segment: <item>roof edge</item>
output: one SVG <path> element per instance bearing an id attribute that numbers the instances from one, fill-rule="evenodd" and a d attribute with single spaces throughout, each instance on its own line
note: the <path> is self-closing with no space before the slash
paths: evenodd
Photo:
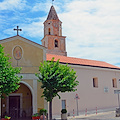
<path id="1" fill-rule="evenodd" d="M 9 39 L 9 40 L 13 38 L 18 37 L 23 38 L 20 40 L 24 39 L 27 40 L 27 41 L 39 46 L 43 48 L 44 49 L 45 49 L 47 48 L 42 45 L 33 41 L 23 37 L 19 35 L 15 35 L 17 36 L 8 37 L 10 38 L 1 39 L 0 42 L 4 41 L 8 39 Z"/>
<path id="2" fill-rule="evenodd" d="M 108 67 L 99 66 L 89 65 L 79 64 L 67 63 L 63 62 L 59 62 L 59 63 L 66 64 L 75 65 L 84 66 L 93 67 L 102 68 L 113 69 L 120 70 L 120 68 L 116 68 Z M 56 62 L 55 60 L 54 62 Z"/>

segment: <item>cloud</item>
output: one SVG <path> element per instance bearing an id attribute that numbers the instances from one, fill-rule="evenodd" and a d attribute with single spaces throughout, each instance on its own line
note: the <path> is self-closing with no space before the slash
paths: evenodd
<path id="1" fill-rule="evenodd" d="M 107 61 L 113 64 L 118 63 L 118 59 L 120 59 L 120 57 L 118 57 L 118 54 L 120 54 L 119 48 L 120 42 L 120 32 L 119 34 L 120 28 L 120 1 L 118 0 L 77 0 L 65 5 L 64 6 L 64 12 L 59 14 L 60 19 L 63 23 L 63 35 L 67 36 L 67 48 L 68 56 L 80 57 L 81 58 L 94 59 L 98 60 Z"/>
<path id="2" fill-rule="evenodd" d="M 51 1 L 47 2 L 39 2 L 35 4 L 32 8 L 32 12 L 43 11 L 47 13 L 48 13 L 48 9 L 49 10 L 51 5 L 50 2 Z"/>
<path id="3" fill-rule="evenodd" d="M 26 36 L 37 38 L 41 38 L 39 37 L 43 36 L 43 29 L 39 29 L 43 27 L 43 23 L 41 22 L 33 22 L 30 24 L 25 24 L 24 26 L 24 24 L 20 26 L 23 28 L 24 32 L 25 35 L 26 33 Z M 27 27 L 26 28 L 26 26 L 27 26 Z"/>
<path id="4" fill-rule="evenodd" d="M 26 0 L 5 0 L 2 2 L 0 2 L 0 10 L 12 10 L 16 9 L 23 10 L 26 5 Z"/>
<path id="5" fill-rule="evenodd" d="M 36 4 L 34 4 L 31 10 L 33 12 L 44 11 L 47 15 L 49 11 L 52 4 L 52 0 L 50 1 L 51 0 L 47 0 L 45 1 L 41 2 L 43 1 L 36 2 Z M 53 2 L 54 3 L 53 6 L 54 6 L 56 11 L 58 12 L 62 12 L 64 10 L 62 8 L 65 3 L 67 2 L 67 3 L 71 1 L 72 0 L 55 0 L 57 1 Z"/>
<path id="6" fill-rule="evenodd" d="M 19 26 L 20 29 L 21 27 L 22 31 L 18 33 L 21 34 L 19 35 L 26 36 L 27 39 L 27 37 L 40 38 L 42 35 L 43 37 L 43 29 L 40 28 L 43 28 L 43 22 L 40 21 L 40 20 L 36 22 L 35 23 L 33 19 L 33 21 L 31 20 L 30 19 L 28 20 L 32 22 L 30 23 L 21 23 Z M 12 29 L 16 28 L 17 25 L 11 28 L 9 28 L 3 31 L 3 33 L 7 33 L 12 36 L 12 35 L 16 35 L 16 31 L 15 31 Z"/>

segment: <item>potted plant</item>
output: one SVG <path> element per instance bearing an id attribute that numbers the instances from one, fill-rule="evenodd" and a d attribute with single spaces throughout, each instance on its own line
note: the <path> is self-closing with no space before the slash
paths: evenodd
<path id="1" fill-rule="evenodd" d="M 61 119 L 63 120 L 67 120 L 67 110 L 66 109 L 62 109 L 61 112 Z"/>
<path id="2" fill-rule="evenodd" d="M 0 120 L 10 120 L 11 117 L 9 117 L 5 115 L 5 117 Z"/>
<path id="3" fill-rule="evenodd" d="M 42 119 L 46 120 L 47 110 L 45 109 L 41 109 L 39 113 L 40 115 L 40 120 L 44 120 Z"/>
<path id="4" fill-rule="evenodd" d="M 35 120 L 40 119 L 40 115 L 38 113 L 34 113 L 36 114 L 32 115 L 32 120 Z"/>

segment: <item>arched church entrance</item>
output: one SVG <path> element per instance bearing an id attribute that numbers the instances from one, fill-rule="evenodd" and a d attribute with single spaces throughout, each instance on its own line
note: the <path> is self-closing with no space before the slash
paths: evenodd
<path id="1" fill-rule="evenodd" d="M 25 118 L 27 119 L 32 116 L 33 109 L 32 104 L 32 92 L 27 85 L 27 84 L 25 85 L 24 83 L 20 83 L 20 85 L 19 89 L 15 91 L 16 92 L 10 94 L 9 96 L 5 96 L 4 100 L 3 98 L 1 103 L 2 109 L 2 116 L 5 117 L 3 116 L 7 115 L 11 117 L 11 120 L 14 120 L 16 118 L 20 119 L 21 118 Z"/>

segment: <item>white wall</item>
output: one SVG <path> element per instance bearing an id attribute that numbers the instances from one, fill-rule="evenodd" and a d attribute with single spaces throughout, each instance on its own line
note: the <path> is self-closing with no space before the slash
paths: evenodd
<path id="1" fill-rule="evenodd" d="M 77 110 L 75 97 L 76 93 L 78 94 L 80 98 L 78 101 L 78 107 L 79 111 L 85 111 L 86 107 L 89 111 L 90 110 L 96 109 L 96 106 L 98 109 L 103 108 L 109 108 L 113 107 L 118 106 L 118 99 L 116 94 L 114 94 L 114 90 L 120 89 L 120 85 L 119 81 L 120 77 L 120 70 L 100 68 L 91 67 L 79 66 L 75 65 L 77 66 L 72 65 L 72 68 L 76 71 L 77 77 L 78 82 L 79 80 L 79 85 L 77 86 L 77 90 L 76 92 L 68 93 L 60 93 L 61 99 L 59 100 L 57 96 L 53 101 L 53 115 L 59 114 L 60 116 L 60 110 L 61 112 L 62 105 L 61 101 L 64 100 L 66 100 L 66 107 L 68 112 L 72 113 L 74 108 L 75 111 Z M 93 85 L 93 78 L 96 77 L 98 78 L 98 88 L 94 88 Z M 112 79 L 115 78 L 117 79 L 117 88 L 113 88 L 112 83 Z M 104 88 L 106 87 L 108 88 L 108 92 L 106 93 L 104 92 Z"/>

